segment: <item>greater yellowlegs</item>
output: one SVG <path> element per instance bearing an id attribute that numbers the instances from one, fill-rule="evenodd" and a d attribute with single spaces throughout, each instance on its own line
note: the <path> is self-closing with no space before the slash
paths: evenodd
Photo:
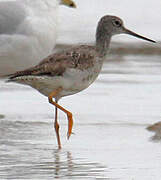
<path id="1" fill-rule="evenodd" d="M 0 29 L 0 77 L 6 74 L 13 73 L 16 71 L 19 71 L 33 66 L 40 62 L 43 58 L 51 54 L 56 43 L 58 20 L 57 21 L 58 13 L 58 5 L 61 4 L 65 5 L 69 7 L 75 7 L 74 1 L 70 0 L 15 0 L 13 1 L 0 1 L 0 22 L 1 20 Z"/>
<path id="2" fill-rule="evenodd" d="M 112 36 L 114 35 L 123 33 L 131 35 L 151 42 L 156 42 L 145 37 L 139 35 L 125 28 L 121 19 L 115 16 L 105 15 L 107 16 L 102 17 L 98 24 L 96 34 L 96 45 L 94 46 L 82 45 L 73 47 L 73 48 L 56 53 L 49 56 L 42 61 L 38 65 L 28 69 L 16 73 L 11 75 L 8 81 L 11 82 L 15 82 L 28 85 L 36 89 L 41 93 L 48 97 L 49 103 L 53 104 L 56 108 L 55 121 L 55 129 L 59 148 L 61 148 L 61 144 L 59 134 L 59 125 L 57 121 L 57 108 L 61 110 L 67 114 L 68 122 L 68 139 L 72 132 L 73 120 L 72 113 L 67 110 L 58 104 L 58 100 L 64 96 L 75 94 L 85 89 L 91 85 L 95 80 L 99 74 L 101 70 L 110 42 Z M 55 101 L 52 99 L 55 98 Z"/>

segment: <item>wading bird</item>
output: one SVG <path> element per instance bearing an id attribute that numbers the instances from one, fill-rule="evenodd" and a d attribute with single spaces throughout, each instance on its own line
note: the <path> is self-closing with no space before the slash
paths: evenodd
<path id="1" fill-rule="evenodd" d="M 85 89 L 91 85 L 95 81 L 98 76 L 100 72 L 109 47 L 110 42 L 113 35 L 125 33 L 151 42 L 156 42 L 145 37 L 139 35 L 125 28 L 122 20 L 115 16 L 111 16 L 107 15 L 102 17 L 98 24 L 96 34 L 96 41 L 95 46 L 83 45 L 76 46 L 70 49 L 58 52 L 49 56 L 40 62 L 37 66 L 21 71 L 17 72 L 9 77 L 8 81 L 28 85 L 38 90 L 39 92 L 48 97 L 49 103 L 53 104 L 56 108 L 55 121 L 55 129 L 58 143 L 58 147 L 61 148 L 61 143 L 59 135 L 59 125 L 57 119 L 57 108 L 61 110 L 67 114 L 68 122 L 68 135 L 67 133 L 68 139 L 72 132 L 73 120 L 72 113 L 67 110 L 63 107 L 58 104 L 58 100 L 63 97 L 70 95 L 75 94 Z M 55 101 L 52 101 L 54 97 Z"/>

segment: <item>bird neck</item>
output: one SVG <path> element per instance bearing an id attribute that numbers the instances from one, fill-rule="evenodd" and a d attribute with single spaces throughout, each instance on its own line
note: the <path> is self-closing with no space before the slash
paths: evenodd
<path id="1" fill-rule="evenodd" d="M 102 28 L 99 26 L 98 26 L 96 34 L 96 50 L 99 54 L 100 57 L 105 57 L 107 54 L 109 48 L 110 40 L 111 42 L 111 37 L 112 37 L 110 33 L 108 35 L 107 31 L 106 31 Z"/>

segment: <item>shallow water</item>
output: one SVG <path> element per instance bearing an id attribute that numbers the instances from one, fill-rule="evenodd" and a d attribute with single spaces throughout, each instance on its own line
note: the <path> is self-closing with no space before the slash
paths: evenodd
<path id="1" fill-rule="evenodd" d="M 65 179 L 88 180 L 92 179 L 101 180 L 161 180 L 161 146 L 160 139 L 155 140 L 155 133 L 145 129 L 152 124 L 161 121 L 161 67 L 160 44 L 154 46 L 147 43 L 145 48 L 137 44 L 129 43 L 129 41 L 136 41 L 134 37 L 118 36 L 114 40 L 127 42 L 127 44 L 114 44 L 107 62 L 105 63 L 101 74 L 96 82 L 86 90 L 76 95 L 64 98 L 59 102 L 73 113 L 74 119 L 74 133 L 68 142 L 66 137 L 67 129 L 67 123 L 66 116 L 61 112 L 59 113 L 60 131 L 63 149 L 61 151 L 57 150 L 56 138 L 53 125 L 54 115 L 54 108 L 48 103 L 46 98 L 30 88 L 13 84 L 6 84 L 0 81 L 0 180 L 10 179 L 15 180 L 19 179 L 36 180 Z M 123 18 L 127 27 L 158 41 L 161 39 L 160 26 L 160 8 L 161 2 L 157 0 L 155 2 L 146 0 L 138 1 L 130 1 L 126 0 L 122 1 L 115 0 L 111 1 L 103 0 L 98 4 L 98 0 L 87 0 L 76 0 L 78 6 L 77 10 L 73 10 L 62 7 L 60 9 L 60 29 L 58 42 L 71 44 L 79 42 L 93 42 L 96 24 L 101 16 L 108 14 L 114 14 Z"/>
<path id="2" fill-rule="evenodd" d="M 53 107 L 49 105 L 46 98 L 35 91 L 25 86 L 20 86 L 13 84 L 4 85 L 1 81 L 0 106 L 0 113 L 6 116 L 0 118 L 0 179 L 32 179 L 36 180 L 45 179 L 103 179 L 111 180 L 116 179 L 127 180 L 160 180 L 161 174 L 161 154 L 160 150 L 161 146 L 160 141 L 153 141 L 153 132 L 147 131 L 146 127 L 161 120 L 161 103 L 160 94 L 161 84 L 160 67 L 161 65 L 160 56 L 137 56 L 131 55 L 119 57 L 111 55 L 108 60 L 104 65 L 102 72 L 96 82 L 88 89 L 76 95 L 64 98 L 59 102 L 73 113 L 74 117 L 74 125 L 73 134 L 69 141 L 66 139 L 67 127 L 66 116 L 61 112 L 59 113 L 60 125 L 60 131 L 63 148 L 61 151 L 57 151 L 56 139 L 53 126 L 54 112 Z"/>

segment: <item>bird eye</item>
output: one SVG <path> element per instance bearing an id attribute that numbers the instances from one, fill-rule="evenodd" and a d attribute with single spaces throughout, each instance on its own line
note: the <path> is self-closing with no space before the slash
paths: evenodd
<path id="1" fill-rule="evenodd" d="M 71 7 L 75 7 L 75 4 L 73 2 L 68 5 Z"/>
<path id="2" fill-rule="evenodd" d="M 115 20 L 114 23 L 115 26 L 120 27 L 121 26 L 121 22 L 117 20 Z"/>

